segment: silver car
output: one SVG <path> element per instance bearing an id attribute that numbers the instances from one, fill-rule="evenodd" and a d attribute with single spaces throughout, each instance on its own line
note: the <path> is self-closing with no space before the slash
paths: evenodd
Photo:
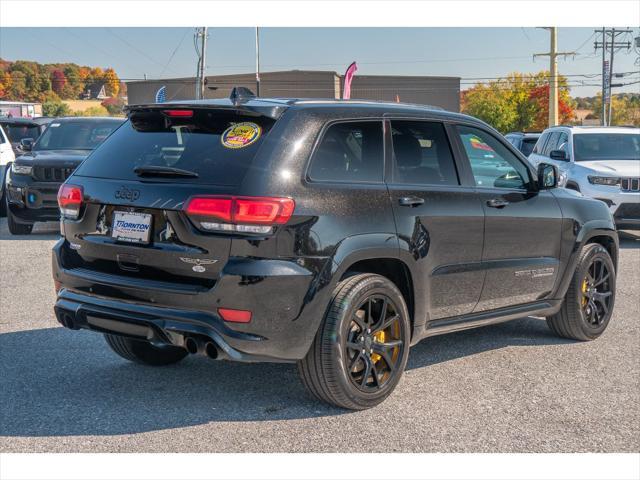
<path id="1" fill-rule="evenodd" d="M 528 158 L 535 167 L 542 162 L 552 163 L 558 167 L 560 174 L 559 185 L 579 192 L 585 196 L 601 200 L 608 205 L 618 228 L 623 229 L 640 229 L 640 129 L 625 127 L 597 127 L 557 126 L 545 130 Z"/>

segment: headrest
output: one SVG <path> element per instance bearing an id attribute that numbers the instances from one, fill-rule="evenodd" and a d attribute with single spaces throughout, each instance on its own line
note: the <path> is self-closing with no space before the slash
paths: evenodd
<path id="1" fill-rule="evenodd" d="M 404 135 L 397 135 L 393 137 L 393 146 L 397 164 L 401 168 L 409 168 L 419 166 L 422 162 L 422 158 L 421 147 L 418 139 L 411 135 L 402 134 Z"/>

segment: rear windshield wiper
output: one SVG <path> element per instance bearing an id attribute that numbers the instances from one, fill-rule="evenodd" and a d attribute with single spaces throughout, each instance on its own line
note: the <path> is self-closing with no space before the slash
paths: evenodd
<path id="1" fill-rule="evenodd" d="M 134 173 L 139 176 L 153 176 L 184 177 L 198 178 L 198 173 L 191 171 L 177 168 L 173 167 L 163 166 L 146 165 L 134 168 Z"/>

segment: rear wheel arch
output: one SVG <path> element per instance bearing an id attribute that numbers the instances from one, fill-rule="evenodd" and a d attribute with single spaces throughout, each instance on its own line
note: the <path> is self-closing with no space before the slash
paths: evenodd
<path id="1" fill-rule="evenodd" d="M 366 273 L 378 274 L 388 279 L 395 284 L 402 294 L 409 313 L 410 321 L 413 330 L 415 311 L 415 295 L 413 281 L 410 269 L 403 261 L 397 258 L 389 257 L 379 257 L 358 260 L 350 264 L 344 269 L 339 281 L 354 275 Z"/>

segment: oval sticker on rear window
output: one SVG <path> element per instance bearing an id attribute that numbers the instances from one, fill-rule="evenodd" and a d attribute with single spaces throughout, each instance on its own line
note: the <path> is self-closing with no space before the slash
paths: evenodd
<path id="1" fill-rule="evenodd" d="M 255 123 L 249 122 L 241 122 L 243 123 L 238 123 L 230 127 L 223 132 L 221 139 L 222 144 L 227 148 L 236 149 L 246 147 L 255 142 L 261 136 L 261 127 Z"/>

